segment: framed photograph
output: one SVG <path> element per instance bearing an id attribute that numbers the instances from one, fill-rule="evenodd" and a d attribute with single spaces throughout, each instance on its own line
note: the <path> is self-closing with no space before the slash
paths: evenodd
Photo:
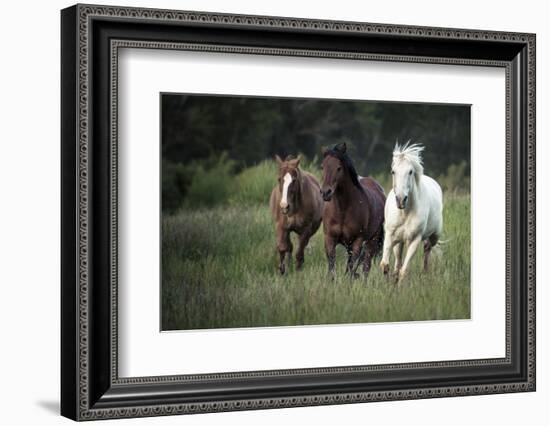
<path id="1" fill-rule="evenodd" d="M 62 340 L 61 413 L 74 420 L 151 416 L 529 391 L 535 391 L 535 38 L 533 34 L 84 5 L 77 5 L 61 11 L 62 87 Z"/>

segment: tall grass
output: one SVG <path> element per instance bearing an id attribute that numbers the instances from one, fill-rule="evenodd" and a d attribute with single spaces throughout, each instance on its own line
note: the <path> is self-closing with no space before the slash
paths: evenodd
<path id="1" fill-rule="evenodd" d="M 264 162 L 239 174 L 233 184 L 236 191 L 229 195 L 225 205 L 184 209 L 172 215 L 164 215 L 162 221 L 162 330 L 348 323 L 456 319 L 470 318 L 470 195 L 450 193 L 444 200 L 444 237 L 447 241 L 440 253 L 433 256 L 430 270 L 426 274 L 421 271 L 422 250 L 416 254 L 408 278 L 399 289 L 381 274 L 376 261 L 366 282 L 363 278 L 352 280 L 343 274 L 345 254 L 341 246 L 337 253 L 337 276 L 335 280 L 328 279 L 322 229 L 317 232 L 307 248 L 304 269 L 298 272 L 293 270 L 283 277 L 278 274 L 273 223 L 266 202 L 273 184 L 274 162 Z"/>
<path id="2" fill-rule="evenodd" d="M 266 160 L 254 166 L 245 169 L 240 173 L 235 176 L 233 184 L 233 193 L 230 199 L 230 204 L 241 205 L 262 204 L 267 205 L 272 190 L 276 182 L 277 170 L 277 166 L 275 162 L 271 160 Z"/>

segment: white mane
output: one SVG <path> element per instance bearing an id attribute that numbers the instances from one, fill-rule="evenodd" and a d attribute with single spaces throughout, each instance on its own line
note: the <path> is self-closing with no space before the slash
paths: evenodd
<path id="1" fill-rule="evenodd" d="M 400 146 L 397 141 L 393 151 L 392 167 L 398 167 L 402 162 L 407 162 L 413 166 L 417 182 L 423 174 L 422 150 L 424 150 L 424 146 L 417 144 L 410 144 L 410 140 L 405 144 Z"/>

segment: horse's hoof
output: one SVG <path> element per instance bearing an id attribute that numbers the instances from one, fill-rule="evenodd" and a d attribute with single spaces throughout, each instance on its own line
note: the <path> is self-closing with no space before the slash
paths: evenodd
<path id="1" fill-rule="evenodd" d="M 403 281 L 405 280 L 406 274 L 401 272 L 396 272 L 395 275 L 395 282 L 398 286 L 402 285 Z"/>
<path id="2" fill-rule="evenodd" d="M 284 265 L 280 265 L 282 266 L 278 266 L 280 267 L 278 268 L 281 275 L 284 275 L 285 273 L 285 267 Z"/>
<path id="3" fill-rule="evenodd" d="M 385 264 L 381 263 L 380 267 L 381 267 L 383 273 L 386 277 L 389 273 L 389 264 Z"/>

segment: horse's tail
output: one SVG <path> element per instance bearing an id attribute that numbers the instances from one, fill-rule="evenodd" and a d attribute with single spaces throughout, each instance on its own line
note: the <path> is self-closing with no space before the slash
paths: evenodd
<path id="1" fill-rule="evenodd" d="M 382 224 L 381 231 L 381 235 L 379 239 L 379 241 L 377 253 L 375 257 L 378 258 L 382 256 L 383 249 L 384 245 L 385 238 L 385 234 L 383 225 Z"/>
<path id="2" fill-rule="evenodd" d="M 383 223 L 380 227 L 379 232 L 376 238 L 378 239 L 378 243 L 376 247 L 375 256 L 374 254 L 373 259 L 377 259 L 381 257 L 383 250 L 385 235 Z"/>

